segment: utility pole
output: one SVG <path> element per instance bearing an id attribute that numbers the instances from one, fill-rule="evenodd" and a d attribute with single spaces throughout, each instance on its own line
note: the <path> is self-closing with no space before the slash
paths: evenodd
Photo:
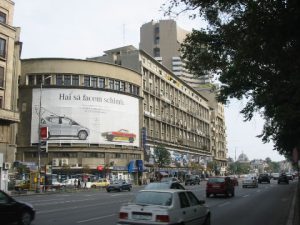
<path id="1" fill-rule="evenodd" d="M 46 80 L 51 78 L 51 76 L 49 76 L 41 80 L 40 87 L 39 105 L 38 120 L 38 155 L 38 174 L 37 181 L 36 192 L 38 193 L 40 192 L 40 188 L 41 172 L 41 144 L 42 140 L 41 133 L 41 122 L 42 104 L 42 100 L 43 82 Z"/>

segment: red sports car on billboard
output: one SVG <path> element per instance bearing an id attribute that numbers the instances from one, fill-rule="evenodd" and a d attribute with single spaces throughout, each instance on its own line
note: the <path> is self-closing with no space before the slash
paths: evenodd
<path id="1" fill-rule="evenodd" d="M 105 137 L 107 141 L 127 141 L 131 143 L 133 143 L 134 142 L 136 138 L 136 134 L 132 133 L 125 129 L 121 129 L 118 131 L 104 132 L 103 131 L 102 136 Z"/>

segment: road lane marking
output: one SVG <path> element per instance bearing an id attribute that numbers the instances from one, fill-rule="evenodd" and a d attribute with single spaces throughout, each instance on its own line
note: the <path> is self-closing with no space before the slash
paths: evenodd
<path id="1" fill-rule="evenodd" d="M 109 217 L 115 216 L 118 214 L 110 214 L 112 215 L 108 215 L 99 217 L 92 218 L 87 220 L 78 221 L 75 223 L 83 223 L 97 220 Z"/>
<path id="2" fill-rule="evenodd" d="M 241 197 L 244 197 L 242 198 L 249 197 L 249 195 L 245 195 Z"/>
<path id="3" fill-rule="evenodd" d="M 262 191 L 260 190 L 255 191 L 258 193 Z"/>
<path id="4" fill-rule="evenodd" d="M 230 202 L 225 202 L 225 203 L 218 205 L 218 207 L 222 207 L 226 205 L 230 204 Z"/>

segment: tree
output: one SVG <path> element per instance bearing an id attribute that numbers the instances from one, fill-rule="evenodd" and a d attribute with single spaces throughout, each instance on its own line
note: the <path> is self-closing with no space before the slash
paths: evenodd
<path id="1" fill-rule="evenodd" d="M 169 151 L 162 145 L 159 145 L 155 147 L 154 151 L 154 155 L 155 161 L 158 165 L 159 168 L 166 166 L 170 164 L 171 160 L 171 156 Z"/>
<path id="2" fill-rule="evenodd" d="M 194 10 L 192 16 L 201 16 L 207 21 L 208 25 L 207 29 L 194 30 L 188 35 L 181 48 L 183 58 L 187 60 L 187 68 L 196 76 L 203 76 L 209 74 L 218 75 L 221 86 L 218 95 L 218 101 L 228 104 L 229 98 L 246 99 L 247 103 L 241 112 L 246 120 L 251 120 L 254 113 L 258 112 L 265 118 L 264 128 L 259 136 L 265 142 L 274 141 L 274 149 L 290 157 L 293 147 L 300 147 L 300 68 L 300 45 L 299 40 L 300 32 L 296 25 L 300 23 L 300 5 L 298 0 L 262 0 L 258 1 L 238 0 L 217 0 L 213 1 L 199 0 L 170 0 L 167 13 L 170 14 L 180 7 L 181 11 Z"/>

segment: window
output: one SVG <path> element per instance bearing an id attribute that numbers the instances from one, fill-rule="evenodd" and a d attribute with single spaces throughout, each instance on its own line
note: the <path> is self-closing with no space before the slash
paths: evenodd
<path id="1" fill-rule="evenodd" d="M 2 23 L 6 23 L 6 14 L 2 12 L 0 12 L 0 22 Z"/>
<path id="2" fill-rule="evenodd" d="M 120 81 L 115 81 L 114 84 L 114 89 L 119 91 L 120 89 Z"/>
<path id="3" fill-rule="evenodd" d="M 99 78 L 99 88 L 105 88 L 105 79 L 103 78 Z"/>
<path id="4" fill-rule="evenodd" d="M 6 56 L 6 40 L 1 38 L 0 39 L 0 57 L 5 58 Z"/>
<path id="5" fill-rule="evenodd" d="M 154 48 L 153 51 L 154 57 L 160 57 L 160 48 Z"/>
<path id="6" fill-rule="evenodd" d="M 97 87 L 97 77 L 93 76 L 92 78 L 91 76 L 91 86 L 95 88 Z"/>
<path id="7" fill-rule="evenodd" d="M 79 86 L 79 75 L 72 75 L 72 86 Z"/>
<path id="8" fill-rule="evenodd" d="M 35 77 L 34 75 L 29 75 L 28 78 L 28 84 L 30 85 L 34 85 Z"/>
<path id="9" fill-rule="evenodd" d="M 90 87 L 90 76 L 84 76 L 84 86 L 86 87 Z"/>
<path id="10" fill-rule="evenodd" d="M 42 75 L 38 75 L 37 77 L 36 75 L 36 84 L 39 85 L 42 83 L 43 77 Z"/>
<path id="11" fill-rule="evenodd" d="M 4 67 L 0 67 L 0 88 L 3 88 L 4 86 Z"/>
<path id="12" fill-rule="evenodd" d="M 114 80 L 110 79 L 109 82 L 109 87 L 110 89 L 114 89 Z"/>
<path id="13" fill-rule="evenodd" d="M 121 80 L 120 85 L 120 91 L 126 92 L 125 91 L 125 82 L 122 82 Z"/>
<path id="14" fill-rule="evenodd" d="M 71 86 L 71 75 L 64 75 L 64 80 L 63 84 L 66 86 Z"/>
<path id="15" fill-rule="evenodd" d="M 56 75 L 56 85 L 63 85 L 63 76 L 61 75 Z"/>
<path id="16" fill-rule="evenodd" d="M 179 194 L 180 204 L 181 208 L 185 208 L 190 206 L 189 201 L 185 193 L 183 192 L 179 192 L 181 193 L 177 193 Z"/>

